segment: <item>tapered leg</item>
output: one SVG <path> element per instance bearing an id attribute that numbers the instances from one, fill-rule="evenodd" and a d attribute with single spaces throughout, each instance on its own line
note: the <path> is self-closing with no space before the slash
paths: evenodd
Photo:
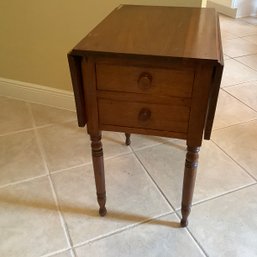
<path id="1" fill-rule="evenodd" d="M 99 212 L 100 216 L 105 216 L 107 212 L 106 208 L 105 207 L 106 199 L 105 182 L 104 165 L 103 156 L 103 152 L 101 140 L 101 133 L 99 132 L 99 133 L 94 135 L 90 135 L 91 140 L 92 156 L 94 172 L 97 195 L 97 197 L 98 203 L 100 207 Z"/>
<path id="2" fill-rule="evenodd" d="M 125 133 L 126 139 L 126 145 L 130 145 L 131 143 L 130 137 L 130 133 Z"/>
<path id="3" fill-rule="evenodd" d="M 189 214 L 190 214 L 192 201 L 194 188 L 197 169 L 198 164 L 198 160 L 200 147 L 192 147 L 188 146 L 187 149 L 184 174 L 183 188 L 182 199 L 182 208 L 181 210 L 182 214 L 182 218 L 180 223 L 182 227 L 186 227 L 188 224 L 188 218 Z"/>

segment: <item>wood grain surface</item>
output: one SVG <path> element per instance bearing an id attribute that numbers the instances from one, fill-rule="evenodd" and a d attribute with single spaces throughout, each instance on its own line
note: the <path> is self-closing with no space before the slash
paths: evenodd
<path id="1" fill-rule="evenodd" d="M 83 55 L 89 52 L 94 53 L 107 53 L 140 55 L 173 57 L 202 59 L 213 60 L 220 60 L 218 40 L 218 35 L 216 27 L 216 14 L 214 9 L 208 8 L 161 7 L 151 6 L 121 5 L 117 8 L 82 40 L 74 49 L 74 53 Z"/>

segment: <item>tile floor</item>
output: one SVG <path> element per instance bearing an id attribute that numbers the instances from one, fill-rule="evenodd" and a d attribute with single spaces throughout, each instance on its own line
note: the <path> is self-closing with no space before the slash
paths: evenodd
<path id="1" fill-rule="evenodd" d="M 90 143 L 85 130 L 77 127 L 75 113 L 72 112 L 0 97 L 0 257 L 35 257 L 40 256 L 71 257 L 103 257 L 154 256 L 159 257 L 180 256 L 257 257 L 257 72 L 257 18 L 234 20 L 221 15 L 221 22 L 225 59 L 225 67 L 212 140 L 204 143 L 201 151 L 199 168 L 189 228 L 179 228 L 180 205 L 183 169 L 185 154 L 185 145 L 182 141 L 153 137 L 133 135 L 131 147 L 125 146 L 123 134 L 109 132 L 104 134 L 105 159 L 108 200 L 108 216 L 102 218 L 98 216 L 90 151 Z"/>

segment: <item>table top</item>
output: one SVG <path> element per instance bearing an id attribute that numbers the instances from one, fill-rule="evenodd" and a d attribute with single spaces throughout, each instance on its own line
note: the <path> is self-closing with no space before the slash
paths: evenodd
<path id="1" fill-rule="evenodd" d="M 96 54 L 98 53 L 110 55 L 114 54 L 140 56 L 156 56 L 170 58 L 197 59 L 212 61 L 222 62 L 222 54 L 220 51 L 220 44 L 218 20 L 215 9 L 209 8 L 170 7 L 151 6 L 121 5 L 110 14 L 83 39 L 73 50 L 73 54 L 78 55 Z"/>

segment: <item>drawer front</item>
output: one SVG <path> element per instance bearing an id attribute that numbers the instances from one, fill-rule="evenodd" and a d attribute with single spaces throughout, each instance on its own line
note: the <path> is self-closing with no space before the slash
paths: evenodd
<path id="1" fill-rule="evenodd" d="M 152 94 L 160 96 L 168 96 L 187 97 L 191 97 L 192 92 L 192 88 L 194 80 L 194 70 L 188 68 L 180 69 L 156 68 L 132 66 L 105 64 L 98 63 L 96 66 L 96 71 L 97 89 L 104 90 L 126 92 L 139 93 Z"/>
<path id="2" fill-rule="evenodd" d="M 185 106 L 177 106 L 161 104 L 152 104 L 133 102 L 116 101 L 104 99 L 98 99 L 99 121 L 100 125 L 109 125 L 125 127 L 134 128 L 154 129 L 157 130 L 178 132 L 185 133 L 187 132 L 189 116 L 190 109 Z"/>

